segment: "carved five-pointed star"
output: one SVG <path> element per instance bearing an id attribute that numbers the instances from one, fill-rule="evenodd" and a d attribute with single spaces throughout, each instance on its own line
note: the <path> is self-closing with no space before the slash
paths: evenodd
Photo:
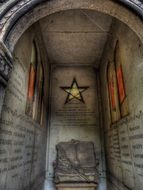
<path id="1" fill-rule="evenodd" d="M 70 87 L 61 87 L 61 89 L 63 89 L 66 93 L 67 91 L 68 95 L 66 99 L 65 104 L 69 102 L 74 99 L 76 99 L 84 103 L 85 103 L 84 99 L 83 98 L 82 93 L 90 87 L 85 86 L 79 87 L 77 82 L 75 78 L 74 78 L 72 83 Z"/>

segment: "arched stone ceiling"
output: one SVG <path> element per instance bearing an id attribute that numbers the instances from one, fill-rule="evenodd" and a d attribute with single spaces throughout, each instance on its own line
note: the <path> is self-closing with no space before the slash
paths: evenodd
<path id="1" fill-rule="evenodd" d="M 20 24 L 23 29 L 19 30 L 19 36 L 15 37 L 15 40 L 16 43 L 18 39 L 25 30 L 32 24 L 36 21 L 45 16 L 53 13 L 58 11 L 70 9 L 75 9 L 79 8 L 95 10 L 103 12 L 109 14 L 118 18 L 119 19 L 123 20 L 129 24 L 129 26 L 131 21 L 130 21 L 122 17 L 126 16 L 125 15 L 127 11 L 127 9 L 122 6 L 119 6 L 116 1 L 108 0 L 97 0 L 98 1 L 90 0 L 79 0 L 75 1 L 71 0 L 65 0 L 59 1 L 53 0 L 49 1 L 45 0 L 9 0 L 5 2 L 7 3 L 3 3 L 0 10 L 1 12 L 1 18 L 0 27 L 1 35 L 0 37 L 1 41 L 6 41 L 8 36 L 8 43 L 10 43 L 10 40 L 15 36 L 9 36 L 13 34 L 8 33 L 14 29 L 17 32 L 15 28 L 17 28 L 16 27 L 20 29 Z M 119 2 L 123 2 L 130 5 L 130 6 L 134 4 L 134 8 L 138 8 L 138 12 L 140 7 L 141 9 L 141 4 L 139 4 L 137 0 L 133 3 L 133 0 L 120 0 Z M 130 16 L 128 19 L 131 18 L 132 21 L 132 19 Z M 24 24 L 24 20 L 26 20 L 25 22 Z M 15 44 L 14 41 L 13 44 Z M 121 11 L 119 10 L 122 9 Z M 23 19 L 23 24 L 22 22 Z"/>
<path id="2" fill-rule="evenodd" d="M 46 16 L 56 12 L 65 10 L 74 9 L 83 9 L 94 10 L 108 14 L 120 20 L 128 25 L 140 38 L 143 42 L 143 28 L 141 27 L 142 21 L 138 18 L 137 14 L 134 14 L 126 8 L 123 4 L 135 11 L 141 16 L 143 15 L 143 3 L 139 0 L 117 0 L 119 1 L 113 0 L 96 0 L 98 1 L 92 0 L 64 0 L 60 1 L 54 0 L 47 1 L 49 0 L 0 0 L 1 5 L 0 10 L 0 41 L 4 42 L 9 50 L 13 51 L 15 45 L 23 32 L 35 22 L 40 19 Z M 136 18 L 136 27 L 133 23 Z M 120 4 L 117 3 L 122 3 Z"/>
<path id="3" fill-rule="evenodd" d="M 105 44 L 107 40 L 110 35 L 110 29 L 112 22 L 112 17 L 95 11 L 83 10 L 74 10 L 62 11 L 51 15 L 44 18 L 40 20 L 40 24 L 44 42 L 50 62 L 54 64 L 61 64 L 66 65 L 72 64 L 93 65 L 98 67 L 102 54 Z"/>
<path id="4" fill-rule="evenodd" d="M 0 64 L 4 62 L 6 66 L 5 68 L 10 68 L 7 73 L 7 69 L 1 72 L 5 75 L 9 74 L 11 69 L 12 63 L 12 54 L 15 46 L 17 42 L 23 33 L 33 24 L 44 17 L 57 12 L 73 9 L 77 9 L 90 10 L 97 11 L 111 16 L 121 21 L 127 25 L 133 30 L 143 43 L 143 24 L 142 20 L 143 16 L 143 4 L 142 0 L 95 0 L 65 0 L 0 0 L 0 55 L 1 59 Z M 11 66 L 9 66 L 9 62 L 10 61 Z M 7 62 L 5 59 L 9 60 Z"/>

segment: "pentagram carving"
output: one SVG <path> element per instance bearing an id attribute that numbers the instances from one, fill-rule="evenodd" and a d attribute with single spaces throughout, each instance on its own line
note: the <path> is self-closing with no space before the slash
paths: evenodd
<path id="1" fill-rule="evenodd" d="M 85 103 L 84 99 L 82 95 L 83 92 L 89 88 L 89 86 L 79 86 L 76 80 L 76 78 L 74 78 L 72 82 L 71 86 L 59 87 L 62 89 L 67 93 L 68 93 L 65 103 L 65 104 L 73 100 L 73 99 L 77 99 L 79 101 L 83 103 Z"/>

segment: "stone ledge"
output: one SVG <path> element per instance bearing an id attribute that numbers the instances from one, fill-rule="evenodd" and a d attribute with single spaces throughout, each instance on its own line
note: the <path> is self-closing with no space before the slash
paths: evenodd
<path id="1" fill-rule="evenodd" d="M 93 183 L 59 183 L 61 184 L 57 184 L 56 187 L 57 190 L 96 190 L 97 186 L 97 184 Z"/>

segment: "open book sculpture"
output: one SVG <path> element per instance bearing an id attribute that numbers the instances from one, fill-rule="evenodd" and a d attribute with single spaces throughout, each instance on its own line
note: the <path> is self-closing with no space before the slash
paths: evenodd
<path id="1" fill-rule="evenodd" d="M 96 167 L 96 162 L 94 148 L 94 144 L 91 142 L 79 141 L 73 140 L 69 142 L 63 142 L 59 143 L 56 147 L 57 151 L 57 159 L 55 163 L 55 183 L 57 183 L 68 182 L 66 183 L 75 182 L 98 183 L 98 177 Z"/>

